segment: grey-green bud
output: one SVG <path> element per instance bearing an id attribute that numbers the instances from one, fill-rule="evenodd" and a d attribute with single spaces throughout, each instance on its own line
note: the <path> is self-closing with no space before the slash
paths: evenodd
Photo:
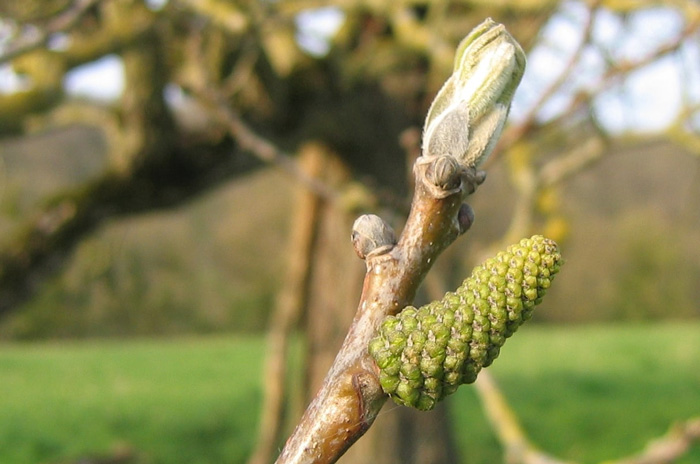
<path id="1" fill-rule="evenodd" d="M 453 72 L 433 101 L 425 122 L 423 140 L 423 156 L 452 156 L 466 167 L 477 167 L 485 161 L 493 149 L 501 133 L 510 108 L 513 95 L 524 73 L 526 59 L 522 48 L 501 24 L 496 23 L 489 18 L 474 29 L 460 44 L 456 53 Z"/>

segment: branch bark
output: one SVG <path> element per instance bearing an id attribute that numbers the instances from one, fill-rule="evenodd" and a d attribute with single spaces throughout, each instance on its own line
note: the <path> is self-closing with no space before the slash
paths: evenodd
<path id="1" fill-rule="evenodd" d="M 303 170 L 290 154 L 284 152 L 270 141 L 262 137 L 253 131 L 226 102 L 222 96 L 210 91 L 206 93 L 199 91 L 198 96 L 203 103 L 207 104 L 213 116 L 226 126 L 229 132 L 236 140 L 240 147 L 254 155 L 264 162 L 278 167 L 289 175 L 296 181 L 327 201 L 337 201 L 340 196 L 338 192 L 317 178 L 310 175 Z"/>
<path id="2" fill-rule="evenodd" d="M 594 14 L 600 2 L 596 1 L 589 6 L 589 16 L 584 29 L 581 45 L 574 52 L 559 76 L 545 89 L 526 113 L 526 115 L 519 123 L 510 125 L 503 133 L 500 143 L 484 166 L 486 170 L 495 163 L 500 156 L 511 148 L 519 141 L 526 138 L 532 140 L 545 128 L 550 127 L 563 126 L 564 122 L 580 115 L 582 110 L 590 107 L 595 97 L 617 84 L 634 72 L 643 68 L 662 58 L 678 51 L 692 36 L 697 34 L 700 29 L 700 15 L 695 5 L 688 4 L 687 23 L 675 38 L 653 50 L 646 55 L 633 61 L 619 62 L 612 62 L 606 72 L 594 83 L 590 83 L 584 88 L 579 89 L 578 93 L 558 115 L 544 123 L 537 122 L 537 116 L 542 108 L 568 81 L 571 71 L 577 68 L 581 63 L 586 47 L 591 45 L 591 33 L 595 18 Z"/>
<path id="3" fill-rule="evenodd" d="M 306 463 L 333 463 L 370 427 L 387 398 L 379 383 L 376 366 L 367 351 L 367 346 L 382 319 L 390 314 L 394 314 L 412 302 L 418 286 L 440 253 L 462 233 L 466 231 L 471 223 L 471 210 L 462 206 L 463 199 L 483 181 L 484 175 L 473 168 L 464 168 L 446 157 L 419 158 L 414 167 L 416 186 L 410 214 L 403 232 L 396 245 L 365 257 L 367 271 L 357 313 L 346 338 L 319 392 L 311 403 L 278 459 L 277 464 Z M 447 170 L 437 168 L 446 164 Z"/>

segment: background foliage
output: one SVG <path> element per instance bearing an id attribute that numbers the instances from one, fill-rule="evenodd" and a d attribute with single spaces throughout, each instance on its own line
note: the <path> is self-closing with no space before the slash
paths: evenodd
<path id="1" fill-rule="evenodd" d="M 514 210 L 527 208 L 529 228 L 560 238 L 571 263 L 539 320 L 585 321 L 698 317 L 698 190 L 696 91 L 699 71 L 692 63 L 698 11 L 694 2 L 642 2 L 632 7 L 622 2 L 522 2 L 495 7 L 459 2 L 432 5 L 416 2 L 322 5 L 313 3 L 84 1 L 55 0 L 41 8 L 30 2 L 4 5 L 4 52 L 6 93 L 0 95 L 3 173 L 0 226 L 5 250 L 2 273 L 6 308 L 23 307 L 0 321 L 3 337 L 72 336 L 262 330 L 284 273 L 283 259 L 272 263 L 260 257 L 285 255 L 285 228 L 293 220 L 290 196 L 296 181 L 266 171 L 238 180 L 256 164 L 245 151 L 260 155 L 260 144 L 250 147 L 216 106 L 229 105 L 271 141 L 293 150 L 302 139 L 319 139 L 338 152 L 361 183 L 337 187 L 340 194 L 366 189 L 351 209 L 370 210 L 406 194 L 406 154 L 401 151 L 399 131 L 420 126 L 426 107 L 451 65 L 451 46 L 485 15 L 496 15 L 531 52 L 530 67 L 514 105 L 514 122 L 490 168 L 490 180 L 473 200 L 479 218 L 470 238 L 445 265 L 462 270 L 442 275 L 448 288 L 464 276 L 480 252 L 515 227 Z M 645 69 L 668 65 L 671 59 L 685 78 L 678 90 L 678 115 L 652 134 L 622 132 L 634 118 L 637 81 Z M 62 78 L 99 58 L 120 56 L 125 80 L 123 97 L 112 101 L 87 100 L 62 88 Z M 521 184 L 547 161 L 569 155 L 589 166 L 565 183 L 523 192 Z M 50 261 L 67 264 L 62 272 L 44 272 Z M 338 32 L 326 39 L 324 24 L 340 24 Z M 81 187 L 97 200 L 93 205 L 80 199 Z M 645 17 L 658 38 L 640 31 Z M 113 177 L 118 177 L 129 195 L 120 194 Z M 588 156 L 571 153 L 592 143 Z M 653 26 L 654 10 L 667 19 Z M 38 225 L 43 219 L 53 230 L 47 234 Z M 38 39 L 28 27 L 40 27 Z M 28 283 L 49 278 L 43 286 Z"/>

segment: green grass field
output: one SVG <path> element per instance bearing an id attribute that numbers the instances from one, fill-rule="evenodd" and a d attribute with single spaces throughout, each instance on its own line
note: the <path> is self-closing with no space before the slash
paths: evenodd
<path id="1" fill-rule="evenodd" d="M 700 323 L 689 323 L 681 325 L 598 326 L 569 329 L 526 326 L 507 342 L 491 369 L 535 444 L 558 457 L 588 463 L 618 458 L 640 451 L 650 439 L 663 435 L 675 421 L 700 416 Z M 480 410 L 473 390 L 462 388 L 453 401 L 452 409 L 460 435 L 464 454 L 474 458 L 468 462 L 490 463 L 503 461 Z M 700 444 L 680 463 L 700 463 Z"/>
<path id="2" fill-rule="evenodd" d="M 260 338 L 218 337 L 169 340 L 62 342 L 0 345 L 0 464 L 75 462 L 79 457 L 108 454 L 121 447 L 133 450 L 141 464 L 243 463 L 253 444 L 261 396 L 259 388 L 263 343 Z M 527 326 L 507 343 L 492 369 L 536 445 L 560 457 L 589 463 L 618 457 L 637 451 L 650 439 L 664 433 L 673 421 L 700 415 L 700 323 L 570 328 Z M 449 399 L 457 436 L 466 463 L 493 463 L 502 461 L 500 450 L 482 414 L 472 387 L 466 386 Z M 700 446 L 681 462 L 700 463 Z M 382 413 L 391 414 L 390 404 Z"/>

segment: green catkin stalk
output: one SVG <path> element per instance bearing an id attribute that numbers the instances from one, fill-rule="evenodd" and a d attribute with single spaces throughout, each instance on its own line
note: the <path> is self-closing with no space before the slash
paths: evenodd
<path id="1" fill-rule="evenodd" d="M 494 361 L 506 339 L 512 335 L 523 322 L 529 319 L 535 306 L 541 302 L 561 264 L 561 256 L 555 242 L 537 234 L 529 239 L 524 239 L 476 267 L 473 272 L 456 291 L 447 293 L 442 300 L 432 302 L 420 308 L 408 306 L 395 316 L 388 316 L 382 323 L 376 336 L 369 344 L 369 351 L 380 371 L 380 382 L 384 391 L 397 403 L 423 410 L 432 410 L 439 401 L 456 390 L 459 385 L 474 382 L 479 371 Z"/>

